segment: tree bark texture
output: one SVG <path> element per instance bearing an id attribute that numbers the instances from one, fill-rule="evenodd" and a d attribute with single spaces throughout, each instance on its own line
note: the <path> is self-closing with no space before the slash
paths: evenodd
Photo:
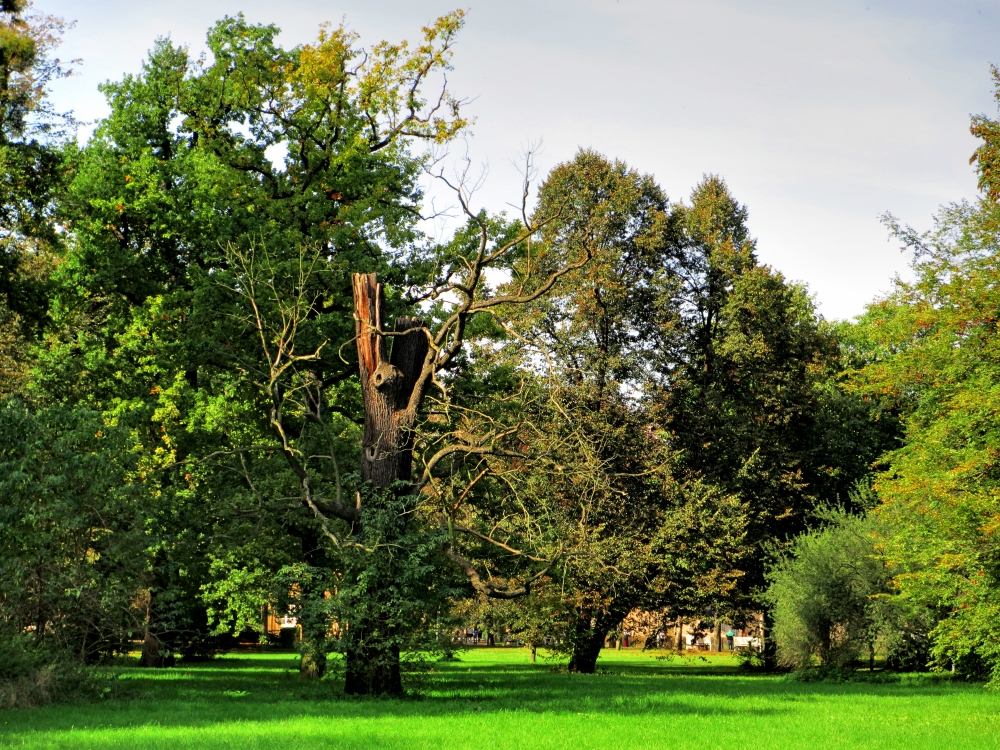
<path id="1" fill-rule="evenodd" d="M 391 502 L 393 498 L 409 494 L 412 469 L 413 430 L 419 407 L 419 395 L 414 398 L 414 390 L 423 372 L 429 345 L 422 320 L 404 317 L 397 320 L 395 330 L 407 335 L 385 336 L 385 307 L 382 287 L 374 274 L 354 274 L 353 283 L 357 345 L 365 418 L 362 446 L 361 478 L 371 491 L 365 501 L 374 504 Z M 349 694 L 402 694 L 398 639 L 386 613 L 393 603 L 388 599 L 373 603 L 368 615 L 355 618 L 347 624 L 346 674 L 345 691 Z M 392 588 L 391 575 L 374 560 L 368 583 L 373 597 L 388 596 Z M 392 536 L 405 533 L 405 518 L 399 527 L 380 529 L 383 544 L 393 542 Z M 391 357 L 386 339 L 392 338 Z"/>
<path id="2" fill-rule="evenodd" d="M 155 590 L 151 590 L 147 607 L 144 638 L 140 661 L 140 667 L 153 668 L 172 667 L 175 663 L 175 657 L 169 644 L 165 642 L 166 635 L 162 632 L 157 614 Z"/>
<path id="3" fill-rule="evenodd" d="M 327 658 L 325 654 L 317 654 L 307 645 L 301 654 L 299 677 L 305 680 L 317 680 L 322 679 L 326 671 Z"/>
<path id="4" fill-rule="evenodd" d="M 396 332 L 411 331 L 408 335 L 394 336 L 391 359 L 387 353 L 387 337 L 383 335 L 385 314 L 382 285 L 377 282 L 375 274 L 354 274 L 353 281 L 358 357 L 365 413 L 361 477 L 378 488 L 388 488 L 398 481 L 409 482 L 411 478 L 412 452 L 412 428 L 416 418 L 416 410 L 410 401 L 428 350 L 428 341 L 421 320 L 401 316 L 396 325 Z"/>
<path id="5" fill-rule="evenodd" d="M 602 621 L 601 617 L 591 617 L 588 612 L 583 612 L 577 617 L 574 628 L 573 639 L 573 649 L 568 667 L 568 671 L 583 674 L 593 674 L 596 670 L 596 663 L 598 659 L 609 629 Z"/>

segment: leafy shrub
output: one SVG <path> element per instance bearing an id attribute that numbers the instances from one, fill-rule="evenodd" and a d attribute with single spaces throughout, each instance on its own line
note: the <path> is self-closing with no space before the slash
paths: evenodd
<path id="1" fill-rule="evenodd" d="M 758 649 L 751 647 L 747 647 L 735 652 L 735 657 L 737 662 L 737 666 L 740 671 L 749 672 L 764 670 L 766 663 L 763 655 Z"/>
<path id="2" fill-rule="evenodd" d="M 0 639 L 0 708 L 17 708 L 43 705 L 52 702 L 84 697 L 95 697 L 101 695 L 102 690 L 78 662 L 62 654 L 39 647 L 32 643 L 30 637 L 18 636 L 13 638 Z"/>
<path id="3" fill-rule="evenodd" d="M 823 514 L 824 527 L 802 534 L 791 543 L 788 555 L 771 568 L 766 598 L 773 608 L 774 623 L 773 634 L 777 644 L 779 664 L 796 669 L 821 666 L 826 669 L 848 667 L 865 653 L 873 665 L 876 651 L 890 649 L 902 628 L 901 615 L 890 589 L 891 574 L 875 551 L 875 521 L 869 517 L 850 514 L 841 510 L 829 510 Z"/>
<path id="4" fill-rule="evenodd" d="M 139 614 L 133 605 L 142 587 L 147 540 L 138 501 L 141 488 L 128 482 L 129 472 L 134 468 L 129 431 L 122 426 L 108 426 L 98 413 L 81 408 L 55 407 L 35 411 L 16 399 L 0 399 L 0 579 L 3 583 L 3 595 L 0 599 L 0 628 L 12 635 L 39 628 L 35 635 L 59 651 L 93 663 L 123 650 L 132 632 L 140 626 Z"/>

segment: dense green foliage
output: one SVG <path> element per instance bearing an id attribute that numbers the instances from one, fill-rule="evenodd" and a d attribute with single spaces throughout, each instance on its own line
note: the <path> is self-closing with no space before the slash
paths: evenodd
<path id="1" fill-rule="evenodd" d="M 286 51 L 275 43 L 276 27 L 248 25 L 241 17 L 224 19 L 208 34 L 212 60 L 204 64 L 165 40 L 156 44 L 141 74 L 103 87 L 112 111 L 84 149 L 67 155 L 72 171 L 61 212 L 73 237 L 59 274 L 50 333 L 39 355 L 33 393 L 40 402 L 87 403 L 109 415 L 138 422 L 145 485 L 157 500 L 147 512 L 152 529 L 147 578 L 136 582 L 150 591 L 145 630 L 149 663 L 203 650 L 209 624 L 201 589 L 226 590 L 217 578 L 263 567 L 262 586 L 286 564 L 333 571 L 320 524 L 305 503 L 288 503 L 302 482 L 298 457 L 316 452 L 318 443 L 355 441 L 359 411 L 354 363 L 341 357 L 342 344 L 352 340 L 349 271 L 377 271 L 402 288 L 412 267 L 396 264 L 395 250 L 413 239 L 420 157 L 409 152 L 411 139 L 447 140 L 464 124 L 453 105 L 443 119 L 418 99 L 426 76 L 447 65 L 449 44 L 462 19 L 455 13 L 426 30 L 422 46 L 380 44 L 364 57 L 345 28 L 323 30 L 316 44 Z M 298 408 L 304 379 L 315 386 L 312 413 L 330 415 L 317 428 L 306 428 L 311 411 Z M 276 370 L 272 354 L 286 355 L 285 346 L 319 353 Z M 314 492 L 341 481 L 322 469 L 312 477 Z M 295 309 L 294 341 L 286 337 L 287 301 Z M 322 636 L 330 622 L 326 617 L 306 629 Z M 272 146 L 285 149 L 283 164 L 269 160 Z M 312 644 L 320 675 L 325 645 Z M 349 472 L 357 458 L 348 451 L 343 469 Z"/>
<path id="2" fill-rule="evenodd" d="M 793 556 L 774 567 L 771 597 L 789 629 L 779 640 L 791 663 L 805 663 L 813 655 L 825 661 L 845 661 L 865 647 L 864 631 L 889 613 L 892 624 L 881 654 L 919 667 L 932 666 L 976 678 L 1000 676 L 1000 652 L 997 648 L 997 526 L 996 344 L 1000 224 L 996 185 L 997 122 L 977 116 L 971 130 L 984 141 L 974 156 L 985 195 L 981 200 L 945 206 L 935 218 L 934 228 L 922 234 L 901 225 L 889 214 L 885 220 L 893 235 L 914 252 L 912 281 L 897 280 L 893 292 L 869 306 L 863 317 L 838 329 L 848 365 L 849 390 L 862 396 L 876 421 L 904 428 L 903 440 L 879 458 L 874 503 L 868 520 L 844 518 L 823 530 L 805 535 L 792 546 Z M 839 636 L 842 651 L 835 655 L 831 635 Z M 889 588 L 884 585 L 885 572 L 892 573 Z"/>
<path id="3" fill-rule="evenodd" d="M 893 575 L 875 549 L 876 526 L 872 519 L 839 510 L 822 513 L 823 526 L 799 536 L 790 544 L 786 557 L 768 571 L 767 601 L 772 604 L 779 662 L 786 666 L 799 669 L 819 665 L 825 668 L 843 668 L 865 655 L 871 670 L 877 657 L 898 658 L 910 639 L 911 634 L 891 593 L 890 582 Z"/>
<path id="4" fill-rule="evenodd" d="M 652 365 L 677 326 L 676 273 L 670 266 L 677 249 L 670 226 L 670 203 L 652 178 L 591 151 L 580 151 L 573 160 L 555 168 L 540 187 L 536 215 L 557 217 L 542 228 L 536 243 L 514 267 L 510 286 L 523 286 L 531 268 L 556 269 L 584 246 L 593 247 L 589 264 L 566 275 L 548 295 L 514 312 L 506 326 L 509 338 L 501 352 L 504 363 L 525 374 L 516 434 L 522 453 L 531 457 L 527 468 L 522 455 L 500 456 L 485 463 L 494 479 L 504 482 L 495 492 L 506 543 L 549 559 L 561 554 L 558 573 L 538 582 L 525 608 L 539 612 L 539 620 L 569 656 L 572 670 L 592 673 L 605 638 L 635 607 L 695 611 L 732 587 L 742 552 L 744 517 L 741 503 L 699 480 L 679 481 L 672 475 L 677 458 L 650 405 L 661 383 Z M 525 635 L 544 629 L 504 608 L 500 621 Z M 477 520 L 481 536 L 489 535 L 489 516 Z M 536 538 L 541 525 L 548 538 Z"/>
<path id="5" fill-rule="evenodd" d="M 859 373 L 858 387 L 873 398 L 892 402 L 905 416 L 906 444 L 886 457 L 887 468 L 875 485 L 883 504 L 876 510 L 886 527 L 883 549 L 886 558 L 901 569 L 896 581 L 901 596 L 914 606 L 928 609 L 937 625 L 933 632 L 935 664 L 971 675 L 1000 674 L 1000 655 L 995 646 L 997 554 L 994 532 L 997 515 L 996 436 L 996 335 L 998 236 L 998 209 L 993 202 L 949 206 L 937 217 L 936 228 L 925 236 L 898 229 L 904 241 L 917 247 L 915 282 L 902 284 L 882 303 L 872 306 L 858 324 L 857 341 L 869 361 Z"/>
<path id="6" fill-rule="evenodd" d="M 693 191 L 690 205 L 678 207 L 676 219 L 682 245 L 681 323 L 675 338 L 676 353 L 661 351 L 667 384 L 661 395 L 663 419 L 685 474 L 699 477 L 740 498 L 747 507 L 747 545 L 755 551 L 741 567 L 744 573 L 730 600 L 733 607 L 760 606 L 753 593 L 764 585 L 762 549 L 770 543 L 783 543 L 806 528 L 813 510 L 820 504 L 849 504 L 849 488 L 870 471 L 870 464 L 892 441 L 893 431 L 880 426 L 863 400 L 843 394 L 835 385 L 842 366 L 834 333 L 816 314 L 805 288 L 786 282 L 780 273 L 758 262 L 746 225 L 747 209 L 737 203 L 721 180 L 709 177 Z"/>
<path id="7" fill-rule="evenodd" d="M 651 175 L 586 149 L 525 190 L 518 218 L 476 210 L 467 185 L 449 182 L 464 217 L 449 240 L 434 243 L 421 233 L 422 179 L 436 168 L 431 147 L 445 146 L 469 126 L 444 80 L 464 13 L 448 13 L 424 29 L 420 42 L 363 46 L 346 25 L 322 27 L 315 43 L 285 49 L 275 27 L 228 16 L 211 28 L 204 60 L 167 40 L 156 41 L 140 73 L 101 86 L 111 111 L 84 145 L 67 138 L 72 119 L 52 111 L 46 86 L 67 72 L 50 56 L 64 25 L 10 2 L 0 11 L 0 644 L 37 676 L 54 664 L 106 662 L 141 640 L 144 667 L 165 667 L 209 658 L 250 630 L 263 640 L 266 612 L 297 616 L 301 676 L 344 675 L 347 693 L 403 693 L 403 679 L 451 648 L 449 628 L 472 619 L 537 646 L 546 639 L 573 672 L 594 673 L 604 641 L 640 610 L 665 628 L 677 623 L 750 625 L 763 612 L 766 664 L 796 667 L 934 666 L 974 677 L 1000 676 L 996 457 L 998 281 L 997 122 L 974 118 L 983 200 L 945 208 L 927 235 L 887 223 L 916 254 L 915 275 L 852 323 L 830 324 L 818 315 L 807 290 L 758 260 L 747 212 L 719 176 L 706 176 L 684 201 L 670 201 Z"/>
<path id="8" fill-rule="evenodd" d="M 0 543 L 5 551 L 0 560 L 0 576 L 5 584 L 0 606 L 0 635 L 10 638 L 30 630 L 35 640 L 93 661 L 103 652 L 121 647 L 131 628 L 129 599 L 134 595 L 134 561 L 146 545 L 140 499 L 129 481 L 135 461 L 127 430 L 105 426 L 97 413 L 54 407 L 33 413 L 17 400 L 0 401 L 0 494 L 5 498 L 0 513 Z"/>

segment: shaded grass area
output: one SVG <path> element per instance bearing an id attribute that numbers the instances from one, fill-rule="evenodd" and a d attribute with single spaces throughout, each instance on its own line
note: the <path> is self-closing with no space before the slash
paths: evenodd
<path id="1" fill-rule="evenodd" d="M 526 649 L 476 649 L 461 654 L 460 661 L 437 664 L 422 697 L 403 700 L 347 699 L 334 682 L 304 683 L 297 679 L 295 658 L 287 654 L 233 655 L 213 662 L 160 671 L 127 668 L 120 677 L 131 699 L 0 712 L 0 745 L 66 748 L 272 748 L 276 746 L 405 749 L 445 747 L 474 750 L 501 748 L 875 748 L 1000 748 L 1000 696 L 977 686 L 915 676 L 897 684 L 837 684 L 793 682 L 780 677 L 740 675 L 727 657 L 662 660 L 647 653 L 604 651 L 597 675 L 565 675 L 545 662 L 530 665 Z"/>

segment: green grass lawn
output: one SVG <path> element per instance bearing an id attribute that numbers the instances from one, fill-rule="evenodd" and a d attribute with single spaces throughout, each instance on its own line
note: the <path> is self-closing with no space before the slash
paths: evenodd
<path id="1" fill-rule="evenodd" d="M 421 698 L 401 700 L 348 699 L 338 694 L 335 683 L 303 684 L 295 674 L 296 659 L 286 654 L 230 656 L 210 663 L 159 671 L 126 668 L 121 679 L 131 681 L 133 698 L 95 703 L 0 712 L 0 746 L 76 748 L 354 748 L 484 750 L 495 748 L 674 748 L 748 750 L 755 748 L 900 748 L 904 750 L 1000 747 L 1000 696 L 977 685 L 951 683 L 918 676 L 898 684 L 795 683 L 784 678 L 738 675 L 727 657 L 665 661 L 637 652 L 605 651 L 599 662 L 601 673 L 589 676 L 562 674 L 543 662 L 530 665 L 526 649 L 475 649 L 461 654 L 461 661 L 437 665 Z"/>

